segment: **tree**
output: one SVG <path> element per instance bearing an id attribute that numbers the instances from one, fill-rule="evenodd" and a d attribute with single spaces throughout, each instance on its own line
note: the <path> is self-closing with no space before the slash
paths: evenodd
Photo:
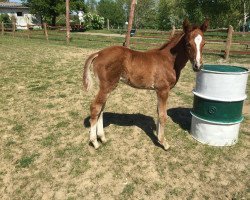
<path id="1" fill-rule="evenodd" d="M 135 11 L 135 24 L 136 28 L 156 28 L 157 26 L 156 20 L 157 18 L 157 14 L 156 1 L 154 0 L 138 0 L 137 3 Z"/>
<path id="2" fill-rule="evenodd" d="M 103 18 L 108 19 L 110 20 L 110 24 L 113 25 L 123 26 L 126 20 L 125 17 L 125 12 L 122 5 L 118 2 L 116 2 L 112 0 L 100 0 L 100 1 L 97 6 L 97 11 L 99 15 L 105 17 Z"/>
<path id="3" fill-rule="evenodd" d="M 248 18 L 249 20 L 250 10 L 250 5 L 249 1 L 245 0 L 241 0 L 240 2 L 243 8 L 243 18 L 242 16 L 243 20 L 242 27 L 243 32 L 245 32 L 246 25 L 247 23 Z"/>
<path id="4" fill-rule="evenodd" d="M 210 19 L 210 28 L 229 27 L 227 26 L 232 25 L 235 29 L 239 28 L 240 24 L 244 24 L 245 19 L 249 16 L 249 11 L 250 9 L 249 4 L 249 0 L 215 0 L 211 1 L 199 0 L 182 0 L 184 4 L 183 4 L 187 13 L 188 17 L 193 21 L 199 22 L 203 21 L 206 16 Z"/>
<path id="5" fill-rule="evenodd" d="M 96 13 L 97 1 L 95 0 L 87 0 L 86 3 L 87 6 L 89 11 L 92 13 Z"/>
<path id="6" fill-rule="evenodd" d="M 182 23 L 184 18 L 186 18 L 186 12 L 184 8 L 183 2 L 180 0 L 160 0 L 158 6 L 158 28 L 161 30 L 169 30 L 171 29 L 173 25 L 177 27 L 181 27 Z"/>
<path id="7" fill-rule="evenodd" d="M 10 18 L 8 14 L 0 14 L 0 22 L 2 22 L 6 24 L 5 26 L 7 27 L 11 27 L 11 22 Z"/>
<path id="8" fill-rule="evenodd" d="M 61 14 L 65 14 L 65 0 L 22 0 L 24 5 L 30 7 L 30 10 L 32 14 L 35 14 L 40 16 L 42 21 L 50 22 L 54 27 L 56 24 L 56 18 Z M 86 11 L 87 8 L 83 0 L 71 0 L 70 3 L 70 10 L 80 10 Z"/>

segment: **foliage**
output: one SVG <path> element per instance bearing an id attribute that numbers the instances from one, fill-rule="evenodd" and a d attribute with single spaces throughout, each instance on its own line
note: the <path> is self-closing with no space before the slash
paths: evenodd
<path id="1" fill-rule="evenodd" d="M 92 28 L 96 30 L 103 29 L 104 22 L 104 18 L 96 14 L 94 14 L 93 17 L 91 24 L 92 22 Z"/>
<path id="2" fill-rule="evenodd" d="M 98 14 L 102 16 L 106 19 L 109 19 L 110 23 L 110 25 L 115 25 L 122 26 L 124 25 L 126 20 L 125 15 L 125 11 L 123 8 L 123 4 L 121 1 L 105 0 L 100 0 L 99 4 L 98 2 L 97 10 Z"/>
<path id="3" fill-rule="evenodd" d="M 158 9 L 158 28 L 161 30 L 169 30 L 173 27 L 171 26 L 181 27 L 183 20 L 186 16 L 186 13 L 184 9 L 183 8 L 182 1 L 180 0 L 174 0 L 168 1 L 164 0 L 160 0 L 159 2 Z"/>
<path id="4" fill-rule="evenodd" d="M 169 2 L 168 2 L 165 0 L 161 0 L 159 1 L 158 14 L 158 28 L 161 30 L 167 30 L 171 29 L 171 24 L 170 19 L 169 17 L 171 16 L 170 9 L 171 11 L 170 6 Z"/>
<path id="5" fill-rule="evenodd" d="M 153 29 L 157 28 L 156 17 L 157 19 L 157 10 L 155 4 L 155 0 L 138 0 L 137 3 L 135 13 L 135 25 L 137 29 L 140 28 L 153 28 Z"/>
<path id="6" fill-rule="evenodd" d="M 94 29 L 96 30 L 103 29 L 104 23 L 104 18 L 100 16 L 97 14 L 95 14 L 87 13 L 84 18 L 85 22 L 84 24 L 85 28 L 85 29 L 89 30 L 90 29 Z"/>
<path id="7" fill-rule="evenodd" d="M 239 29 L 249 19 L 250 9 L 250 5 L 249 0 L 216 0 L 212 1 L 202 0 L 137 0 L 134 23 L 137 28 L 157 28 L 163 30 L 170 30 L 174 24 L 177 28 L 181 28 L 182 22 L 187 16 L 190 21 L 199 24 L 207 17 L 210 19 L 210 28 L 228 27 L 229 24 L 233 26 L 235 30 Z M 70 10 L 81 10 L 87 13 L 97 14 L 104 17 L 105 20 L 109 19 L 110 25 L 113 26 L 123 27 L 125 23 L 128 19 L 131 0 L 85 0 L 70 0 Z M 55 25 L 57 17 L 65 13 L 65 0 L 22 0 L 24 4 L 30 7 L 32 13 L 42 16 L 42 20 Z"/>
<path id="8" fill-rule="evenodd" d="M 5 28 L 11 28 L 12 26 L 11 20 L 8 14 L 0 14 L 0 22 L 3 22 L 5 25 L 4 24 Z"/>
<path id="9" fill-rule="evenodd" d="M 90 28 L 91 30 L 92 25 L 91 27 L 91 23 L 93 19 L 93 15 L 91 13 L 87 13 L 84 17 L 84 21 L 86 21 L 84 23 L 85 29 L 89 30 Z"/>
<path id="10" fill-rule="evenodd" d="M 235 1 L 227 0 L 208 1 L 192 0 L 183 0 L 185 8 L 186 11 L 191 21 L 201 22 L 207 16 L 210 20 L 210 27 L 213 28 L 224 27 L 228 27 L 228 25 L 232 25 L 234 28 L 238 29 L 241 22 L 242 22 L 244 13 L 243 4 L 245 1 L 246 8 L 245 12 L 250 13 L 250 9 L 249 5 L 250 5 L 246 0 L 233 0 Z"/>
<path id="11" fill-rule="evenodd" d="M 0 22 L 3 22 L 8 24 L 11 23 L 11 22 L 10 18 L 8 14 L 0 14 Z"/>
<path id="12" fill-rule="evenodd" d="M 42 21 L 46 21 L 46 22 L 50 23 L 55 26 L 56 24 L 56 19 L 60 14 L 64 14 L 65 12 L 65 0 L 22 0 L 24 4 L 25 5 L 30 7 L 31 13 L 41 16 Z M 71 0 L 70 3 L 70 10 L 83 10 L 85 13 L 87 10 L 87 8 L 83 0 Z"/>
<path id="13" fill-rule="evenodd" d="M 94 13 L 96 12 L 97 2 L 96 0 L 87 0 L 86 3 L 87 9 L 88 7 L 89 12 Z"/>

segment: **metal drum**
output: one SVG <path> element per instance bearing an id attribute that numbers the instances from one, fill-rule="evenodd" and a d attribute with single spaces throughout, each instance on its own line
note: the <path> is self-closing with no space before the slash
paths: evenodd
<path id="1" fill-rule="evenodd" d="M 197 73 L 196 82 L 196 86 L 193 92 L 194 94 L 193 110 L 191 112 L 192 116 L 191 133 L 194 138 L 202 143 L 214 146 L 229 146 L 237 143 L 240 123 L 243 119 L 242 113 L 243 103 L 247 96 L 245 94 L 249 69 L 234 66 L 220 65 L 205 65 L 201 71 Z"/>

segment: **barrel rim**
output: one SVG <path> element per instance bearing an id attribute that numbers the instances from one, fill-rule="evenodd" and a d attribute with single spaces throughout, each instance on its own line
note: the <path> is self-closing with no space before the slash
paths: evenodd
<path id="1" fill-rule="evenodd" d="M 249 73 L 249 69 L 244 67 L 237 66 L 231 65 L 224 65 L 208 64 L 204 64 L 204 67 L 200 70 L 203 72 L 211 73 L 216 74 L 225 74 L 236 75 L 247 74 Z M 245 71 L 239 72 L 224 72 L 212 70 L 205 69 L 203 68 L 207 66 L 220 66 L 231 67 L 243 69 Z"/>
<path id="2" fill-rule="evenodd" d="M 241 116 L 241 119 L 237 121 L 233 122 L 223 122 L 213 121 L 207 120 L 197 116 L 198 115 L 196 115 L 191 111 L 190 110 L 191 115 L 195 117 L 200 120 L 213 124 L 226 125 L 230 125 L 237 124 L 242 122 L 244 118 L 245 117 Z"/>
<path id="3" fill-rule="evenodd" d="M 246 93 L 243 97 L 234 98 L 231 98 L 231 99 L 227 97 L 225 99 L 221 98 L 214 97 L 208 96 L 207 96 L 196 91 L 195 90 L 194 88 L 193 91 L 192 91 L 194 95 L 198 96 L 198 97 L 210 100 L 218 101 L 223 102 L 231 102 L 244 101 L 247 97 Z"/>

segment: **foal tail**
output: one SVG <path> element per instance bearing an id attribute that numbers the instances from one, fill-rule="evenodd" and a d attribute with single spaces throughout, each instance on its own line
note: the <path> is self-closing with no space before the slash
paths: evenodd
<path id="1" fill-rule="evenodd" d="M 90 66 L 95 58 L 98 56 L 98 53 L 93 53 L 95 54 L 91 54 L 87 59 L 84 66 L 83 77 L 83 84 L 86 91 L 89 91 L 91 89 L 92 85 L 92 78 L 90 74 Z"/>

